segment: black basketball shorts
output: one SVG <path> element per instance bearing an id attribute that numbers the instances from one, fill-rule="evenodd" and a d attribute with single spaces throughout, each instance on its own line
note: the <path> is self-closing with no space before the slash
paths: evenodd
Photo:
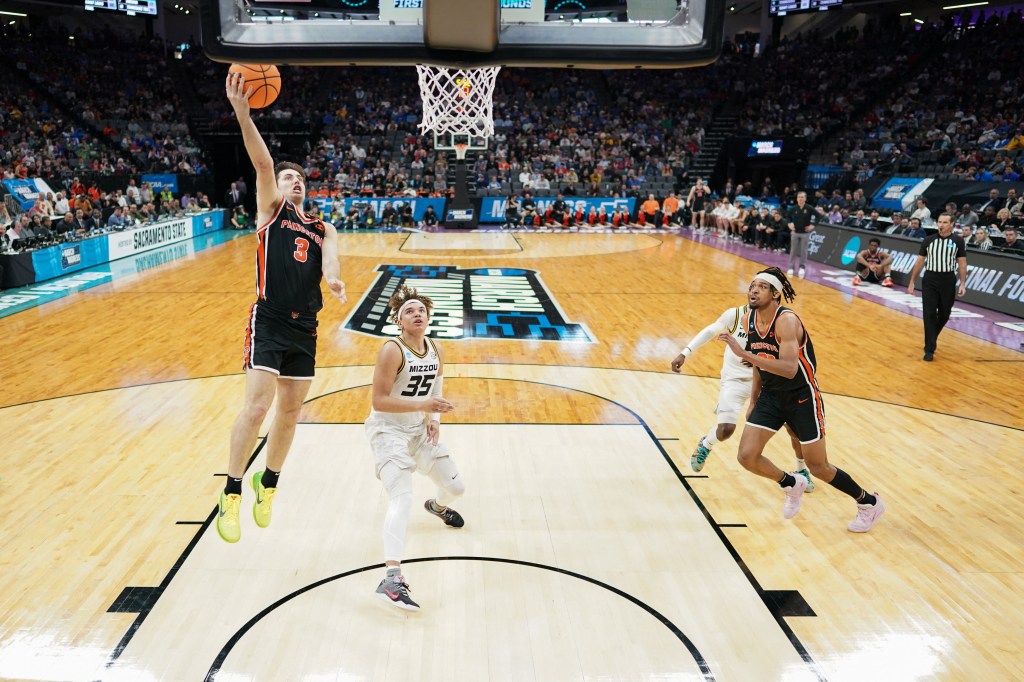
<path id="1" fill-rule="evenodd" d="M 254 369 L 270 372 L 284 378 L 310 380 L 314 377 L 317 335 L 315 319 L 291 319 L 288 315 L 269 311 L 258 303 L 254 303 L 251 308 L 245 334 L 243 356 L 243 370 Z"/>
<path id="2" fill-rule="evenodd" d="M 747 421 L 748 425 L 776 432 L 785 424 L 789 425 L 802 444 L 814 443 L 825 436 L 825 419 L 824 408 L 820 392 L 815 388 L 809 386 L 792 391 L 783 392 L 767 390 L 762 390 L 751 414 Z"/>

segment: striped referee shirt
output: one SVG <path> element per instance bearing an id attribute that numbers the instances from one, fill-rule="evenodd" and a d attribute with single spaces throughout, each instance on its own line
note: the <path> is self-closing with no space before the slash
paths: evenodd
<path id="1" fill-rule="evenodd" d="M 925 257 L 925 271 L 932 273 L 953 273 L 957 271 L 957 259 L 966 256 L 966 248 L 962 237 L 952 234 L 943 238 L 938 232 L 925 236 L 918 255 Z"/>

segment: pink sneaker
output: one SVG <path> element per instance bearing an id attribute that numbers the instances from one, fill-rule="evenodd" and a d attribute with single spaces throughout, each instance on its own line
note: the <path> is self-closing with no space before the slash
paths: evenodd
<path id="1" fill-rule="evenodd" d="M 849 523 L 848 530 L 852 532 L 863 533 L 868 532 L 875 524 L 885 511 L 886 507 L 878 493 L 872 493 L 876 499 L 875 505 L 857 504 L 858 509 L 857 514 L 854 520 Z"/>
<path id="2" fill-rule="evenodd" d="M 795 485 L 782 488 L 786 495 L 786 497 L 783 508 L 783 514 L 784 518 L 789 519 L 793 518 L 800 510 L 802 502 L 802 496 L 807 486 L 808 481 L 804 476 L 798 473 L 790 473 L 796 480 Z"/>

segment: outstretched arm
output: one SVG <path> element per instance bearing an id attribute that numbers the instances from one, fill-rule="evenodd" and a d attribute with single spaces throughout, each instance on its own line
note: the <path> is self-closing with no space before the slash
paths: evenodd
<path id="1" fill-rule="evenodd" d="M 685 361 L 692 353 L 695 350 L 720 334 L 728 333 L 730 325 L 735 319 L 735 309 L 728 309 L 717 320 L 700 331 L 696 336 L 691 339 L 671 363 L 672 371 L 678 373 Z"/>
<path id="2" fill-rule="evenodd" d="M 229 73 L 226 82 L 226 91 L 227 97 L 234 111 L 242 133 L 244 145 L 256 172 L 257 226 L 261 226 L 274 212 L 281 201 L 282 195 L 278 189 L 274 171 L 274 162 L 267 146 L 251 118 L 248 98 L 251 88 L 246 86 L 244 76 L 237 73 Z"/>

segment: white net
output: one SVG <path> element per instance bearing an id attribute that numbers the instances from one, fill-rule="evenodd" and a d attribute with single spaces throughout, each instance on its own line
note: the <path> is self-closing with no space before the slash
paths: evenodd
<path id="1" fill-rule="evenodd" d="M 464 135 L 487 138 L 494 136 L 493 95 L 496 77 L 501 67 L 488 67 L 465 69 L 428 65 L 417 65 L 418 78 L 423 104 L 423 119 L 419 126 L 425 132 L 433 131 L 435 135 Z"/>

